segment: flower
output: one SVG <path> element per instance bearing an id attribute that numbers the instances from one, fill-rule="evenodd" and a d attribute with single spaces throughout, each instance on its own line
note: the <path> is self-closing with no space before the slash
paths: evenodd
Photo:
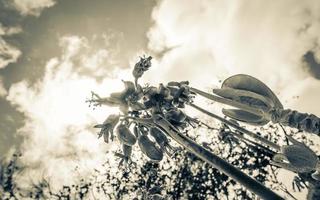
<path id="1" fill-rule="evenodd" d="M 103 134 L 104 140 L 107 144 L 109 141 L 109 135 L 110 137 L 110 138 L 113 142 L 114 134 L 113 136 L 113 131 L 115 127 L 119 121 L 119 115 L 117 115 L 111 114 L 113 115 L 109 115 L 107 119 L 102 123 L 104 124 L 99 124 L 94 126 L 94 128 L 101 128 L 101 130 L 99 134 L 98 133 L 98 138 L 100 138 Z"/>

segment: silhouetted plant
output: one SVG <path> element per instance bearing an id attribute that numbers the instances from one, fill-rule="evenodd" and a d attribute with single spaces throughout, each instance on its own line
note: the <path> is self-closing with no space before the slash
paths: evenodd
<path id="1" fill-rule="evenodd" d="M 213 91 L 218 97 L 190 87 L 188 81 L 170 82 L 166 85 L 160 83 L 158 87 L 147 85 L 143 87 L 138 83 L 139 79 L 151 67 L 151 57 L 142 57 L 133 70 L 134 82 L 128 81 L 123 81 L 125 87 L 124 91 L 112 94 L 108 97 L 103 98 L 93 92 L 89 103 L 94 106 L 104 105 L 118 107 L 122 113 L 118 115 L 109 115 L 103 123 L 93 126 L 100 129 L 97 137 L 102 137 L 107 144 L 116 138 L 120 143 L 121 153 L 115 152 L 116 156 L 120 158 L 119 169 L 116 173 L 110 171 L 110 166 L 107 160 L 103 171 L 96 171 L 91 177 L 87 177 L 70 186 L 64 184 L 59 191 L 51 191 L 50 181 L 45 179 L 24 189 L 19 188 L 14 178 L 16 171 L 24 169 L 17 165 L 17 155 L 7 164 L 2 163 L 1 174 L 1 186 L 0 191 L 4 193 L 2 199 L 17 199 L 21 198 L 42 199 L 125 199 L 129 198 L 142 199 L 220 199 L 224 197 L 228 199 L 256 199 L 260 197 L 272 199 L 283 199 L 262 184 L 271 184 L 271 189 L 281 191 L 289 197 L 294 198 L 288 189 L 277 178 L 278 167 L 271 167 L 271 164 L 284 167 L 298 174 L 293 183 L 293 189 L 309 188 L 309 198 L 317 198 L 319 186 L 317 169 L 319 161 L 315 153 L 302 143 L 298 142 L 285 132 L 283 134 L 291 141 L 292 145 L 282 146 L 277 144 L 281 138 L 279 126 L 270 125 L 267 129 L 260 127 L 269 121 L 278 122 L 301 129 L 317 133 L 317 117 L 284 110 L 280 102 L 268 87 L 252 77 L 244 75 L 238 75 L 227 79 L 222 88 Z M 225 115 L 235 120 L 248 122 L 261 128 L 250 131 L 239 125 L 236 121 L 227 119 L 214 114 L 194 104 L 193 99 L 197 93 L 210 99 L 236 107 L 241 110 L 222 110 Z M 221 127 L 209 125 L 187 115 L 183 110 L 186 106 L 190 106 L 221 122 Z M 143 164 L 131 159 L 131 155 L 137 146 L 149 160 Z M 204 127 L 207 133 L 213 134 L 212 138 L 200 145 L 198 130 Z M 309 163 L 307 167 L 301 161 L 300 157 L 305 158 Z M 256 84 L 262 91 L 256 91 L 250 84 Z M 176 147 L 170 139 L 180 144 L 184 148 Z M 295 120 L 294 116 L 299 117 L 303 116 L 305 120 Z M 276 120 L 271 117 L 280 114 Z M 249 84 L 243 81 L 249 79 Z"/>

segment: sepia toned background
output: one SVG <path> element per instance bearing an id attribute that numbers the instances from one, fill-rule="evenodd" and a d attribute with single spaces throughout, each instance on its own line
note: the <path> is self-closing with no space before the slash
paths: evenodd
<path id="1" fill-rule="evenodd" d="M 251 1 L 247 0 L 234 1 L 202 0 L 183 1 L 175 0 L 55 0 L 0 0 L 0 157 L 4 158 L 16 151 L 23 152 L 22 162 L 30 167 L 29 176 L 34 177 L 45 175 L 52 177 L 52 183 L 72 182 L 72 176 L 65 176 L 73 167 L 82 166 L 84 173 L 103 162 L 106 158 L 105 151 L 114 147 L 106 147 L 102 142 L 97 140 L 92 124 L 103 121 L 107 114 L 117 112 L 116 109 L 104 108 L 94 111 L 84 102 L 90 95 L 90 91 L 94 90 L 105 96 L 122 88 L 121 79 L 131 79 L 131 68 L 142 54 L 154 56 L 153 65 L 143 78 L 143 82 L 156 84 L 173 80 L 189 80 L 192 84 L 204 89 L 219 87 L 222 80 L 231 75 L 241 73 L 253 75 L 264 82 L 273 89 L 283 103 L 285 107 L 320 115 L 320 33 L 320 2 L 316 0 Z"/>

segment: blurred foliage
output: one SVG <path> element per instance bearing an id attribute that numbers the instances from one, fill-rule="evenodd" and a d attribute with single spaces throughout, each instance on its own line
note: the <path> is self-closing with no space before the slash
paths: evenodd
<path id="1" fill-rule="evenodd" d="M 186 151 L 183 150 L 175 154 L 170 158 L 167 157 L 159 163 L 147 161 L 139 165 L 123 166 L 115 173 L 111 171 L 109 160 L 103 165 L 103 171 L 94 170 L 90 177 L 86 177 L 73 185 L 62 185 L 58 191 L 52 191 L 49 180 L 44 179 L 36 183 L 32 183 L 30 187 L 26 188 L 20 188 L 19 184 L 15 181 L 20 172 L 26 169 L 19 162 L 20 155 L 14 154 L 12 158 L 9 162 L 1 161 L 0 187 L 1 199 L 62 199 L 66 200 L 73 199 L 258 199 L 255 195 L 249 192 L 232 180 L 208 164 Z M 214 152 L 229 162 L 260 182 L 271 185 L 271 189 L 281 190 L 286 193 L 288 198 L 295 198 L 284 185 L 278 181 L 277 176 L 278 168 L 269 166 L 269 161 L 272 157 L 272 153 L 263 148 L 248 144 L 238 140 L 234 137 L 226 135 L 229 130 L 225 125 L 220 131 L 210 130 L 211 134 L 215 134 L 215 139 L 210 143 L 202 142 L 203 146 Z M 319 186 L 316 182 L 310 183 L 311 178 L 306 175 L 300 174 L 300 179 L 295 181 L 305 182 L 303 187 L 310 187 L 309 195 L 310 199 L 317 199 L 319 196 Z M 263 136 L 272 140 L 279 138 L 279 131 L 274 127 L 268 127 L 268 131 L 261 131 Z M 189 136 L 197 141 L 199 137 L 192 137 L 194 131 L 186 132 Z"/>

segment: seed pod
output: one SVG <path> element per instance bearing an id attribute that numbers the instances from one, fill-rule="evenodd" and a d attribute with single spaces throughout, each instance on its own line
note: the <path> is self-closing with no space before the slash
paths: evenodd
<path id="1" fill-rule="evenodd" d="M 235 109 L 222 109 L 223 114 L 231 118 L 232 119 L 254 125 L 258 125 L 262 126 L 268 123 L 269 121 L 269 120 L 264 118 L 264 116 L 260 116 L 247 112 L 243 110 Z"/>
<path id="2" fill-rule="evenodd" d="M 318 156 L 307 146 L 303 143 L 296 140 L 292 137 L 290 135 L 286 135 L 287 139 L 292 143 L 292 145 L 284 146 L 282 149 L 283 154 L 286 156 L 291 165 L 292 165 L 300 171 L 302 172 L 311 171 L 316 169 L 319 162 Z"/>
<path id="3" fill-rule="evenodd" d="M 281 153 L 279 153 L 273 156 L 273 164 L 289 170 L 292 171 L 300 173 L 308 173 L 317 170 L 317 165 L 318 167 L 319 160 L 316 154 L 308 147 L 305 144 L 298 141 L 288 135 L 286 135 L 287 139 L 293 144 L 290 145 L 286 145 L 281 147 Z"/>
<path id="4" fill-rule="evenodd" d="M 163 153 L 160 148 L 157 147 L 154 142 L 153 142 L 149 139 L 147 135 L 140 135 L 138 139 L 138 144 L 142 152 L 148 157 L 152 160 L 157 162 L 162 160 L 163 158 Z"/>
<path id="5" fill-rule="evenodd" d="M 169 142 L 165 134 L 160 130 L 157 128 L 153 127 L 149 129 L 151 130 L 149 131 L 151 136 L 154 137 L 154 138 L 159 145 L 161 146 Z"/>
<path id="6" fill-rule="evenodd" d="M 225 80 L 222 84 L 221 88 L 224 89 L 228 88 L 235 89 L 243 90 L 258 94 L 271 100 L 276 108 L 282 109 L 283 107 L 280 101 L 268 86 L 267 86 L 259 80 L 251 76 L 243 74 L 239 74 L 230 77 Z"/>
<path id="7" fill-rule="evenodd" d="M 150 131 L 150 134 L 156 141 L 161 148 L 168 156 L 172 156 L 178 149 L 170 145 L 169 141 L 167 137 L 162 131 L 157 128 L 153 127 L 154 128 L 150 128 L 149 133 Z"/>
<path id="8" fill-rule="evenodd" d="M 120 142 L 129 146 L 131 146 L 135 144 L 136 142 L 136 138 L 131 132 L 127 126 L 123 124 L 121 124 L 117 127 L 116 132 L 117 130 L 117 136 Z"/>
<path id="9" fill-rule="evenodd" d="M 302 146 L 293 145 L 289 145 L 282 148 L 283 153 L 286 157 L 290 164 L 298 170 L 298 172 L 302 173 L 305 172 L 309 172 L 315 169 L 318 161 L 318 159 L 315 153 L 310 151 Z"/>

